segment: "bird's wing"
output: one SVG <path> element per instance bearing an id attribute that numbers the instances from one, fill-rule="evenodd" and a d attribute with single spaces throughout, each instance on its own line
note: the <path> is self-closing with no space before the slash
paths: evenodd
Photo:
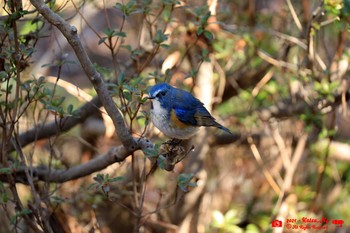
<path id="1" fill-rule="evenodd" d="M 178 107 L 174 107 L 174 110 L 176 118 L 180 121 L 186 124 L 195 126 L 199 125 L 197 123 L 197 121 L 194 116 L 195 112 L 193 109 L 189 109 Z"/>
<path id="2" fill-rule="evenodd" d="M 189 93 L 180 91 L 175 98 L 173 102 L 173 107 L 176 117 L 182 122 L 189 125 L 200 126 L 214 126 L 215 124 L 215 120 L 206 109 L 201 101 L 194 97 Z"/>
<path id="3" fill-rule="evenodd" d="M 215 120 L 204 106 L 204 105 L 201 101 L 194 97 L 189 93 L 180 91 L 173 102 L 173 111 L 177 119 L 181 122 L 188 125 L 199 126 L 214 126 L 227 132 L 231 134 L 230 130 L 218 123 Z"/>
<path id="4" fill-rule="evenodd" d="M 203 103 L 199 100 L 186 91 L 178 90 L 178 91 L 174 97 L 174 99 L 172 103 L 173 109 L 177 118 L 177 119 L 186 124 L 196 126 L 201 126 L 201 124 L 199 124 L 200 120 L 199 121 L 200 115 L 197 109 L 199 109 L 203 108 L 204 110 L 205 111 L 201 110 L 201 115 L 205 115 L 210 116 L 209 112 L 207 112 L 203 105 Z"/>

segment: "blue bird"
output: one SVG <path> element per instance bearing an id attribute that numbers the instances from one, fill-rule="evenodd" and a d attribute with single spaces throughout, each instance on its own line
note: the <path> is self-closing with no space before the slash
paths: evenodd
<path id="1" fill-rule="evenodd" d="M 214 126 L 230 134 L 232 134 L 229 129 L 216 122 L 216 121 L 204 106 L 204 104 L 187 91 L 176 88 L 166 83 L 159 83 L 150 88 L 149 94 L 148 98 L 152 101 L 151 106 L 151 120 L 156 127 L 167 136 L 174 139 L 187 139 L 194 135 L 198 131 L 200 126 Z"/>

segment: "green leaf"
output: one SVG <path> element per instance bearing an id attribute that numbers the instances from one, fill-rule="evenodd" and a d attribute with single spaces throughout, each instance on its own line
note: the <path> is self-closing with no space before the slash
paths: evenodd
<path id="1" fill-rule="evenodd" d="M 158 156 L 157 161 L 157 163 L 160 169 L 164 170 L 165 168 L 165 163 L 166 159 L 163 155 L 159 155 L 161 156 Z"/>
<path id="2" fill-rule="evenodd" d="M 212 225 L 216 228 L 222 228 L 224 226 L 224 222 L 225 220 L 224 216 L 220 211 L 216 210 L 215 209 L 212 213 L 212 216 L 213 220 Z"/>
<path id="3" fill-rule="evenodd" d="M 203 33 L 206 38 L 210 41 L 212 41 L 214 38 L 213 34 L 209 31 L 205 30 L 204 31 Z"/>
<path id="4" fill-rule="evenodd" d="M 148 97 L 143 97 L 143 99 L 140 95 L 137 99 L 139 103 L 143 104 L 147 102 L 149 100 Z"/>
<path id="5" fill-rule="evenodd" d="M 155 43 L 160 45 L 162 43 L 168 39 L 169 34 L 165 34 L 161 31 L 163 30 L 157 30 L 155 37 L 153 41 Z"/>
<path id="6" fill-rule="evenodd" d="M 172 8 L 171 6 L 167 7 L 169 6 L 165 7 L 164 11 L 163 12 L 163 18 L 164 22 L 169 22 L 171 16 Z"/>
<path id="7" fill-rule="evenodd" d="M 120 72 L 118 76 L 118 85 L 122 85 L 125 80 L 125 73 L 124 72 Z"/>
<path id="8" fill-rule="evenodd" d="M 201 24 L 203 26 L 207 25 L 207 22 L 210 16 L 211 16 L 211 12 L 209 10 L 205 15 L 201 17 L 200 25 Z"/>
<path id="9" fill-rule="evenodd" d="M 66 97 L 63 96 L 59 97 L 52 99 L 51 104 L 56 107 L 60 106 L 63 102 L 64 102 L 65 98 Z"/>
<path id="10" fill-rule="evenodd" d="M 60 113 L 62 110 L 60 107 L 58 107 L 50 105 L 46 105 L 45 108 L 47 110 L 54 112 Z"/>
<path id="11" fill-rule="evenodd" d="M 342 13 L 343 15 L 348 16 L 350 13 L 350 0 L 343 0 L 343 4 Z"/>
<path id="12" fill-rule="evenodd" d="M 189 190 L 186 188 L 190 187 L 194 187 L 198 185 L 194 182 L 191 182 L 192 178 L 193 179 L 194 175 L 195 174 L 191 173 L 188 174 L 183 173 L 179 175 L 178 180 L 178 185 L 182 191 L 186 192 Z"/>
<path id="13" fill-rule="evenodd" d="M 12 173 L 12 169 L 8 167 L 2 167 L 4 168 L 0 168 L 0 174 L 11 174 Z"/>
<path id="14" fill-rule="evenodd" d="M 126 84 L 124 85 L 123 86 L 124 90 L 128 90 L 129 92 L 138 93 L 139 93 L 139 90 L 136 88 Z"/>
<path id="15" fill-rule="evenodd" d="M 39 84 L 44 84 L 45 78 L 44 76 L 40 76 L 38 80 L 37 81 L 38 84 L 41 85 Z"/>
<path id="16" fill-rule="evenodd" d="M 131 45 L 121 45 L 121 48 L 124 48 L 131 52 L 132 50 L 132 49 Z"/>
<path id="17" fill-rule="evenodd" d="M 2 204 L 6 204 L 7 203 L 9 199 L 7 193 L 6 192 L 2 192 L 1 194 L 0 203 Z"/>
<path id="18" fill-rule="evenodd" d="M 131 93 L 127 91 L 123 91 L 123 94 L 126 100 L 130 102 L 131 102 L 132 98 L 132 97 Z"/>
<path id="19" fill-rule="evenodd" d="M 230 210 L 226 212 L 225 217 L 225 221 L 230 223 L 231 224 L 235 224 L 239 223 L 240 220 L 238 216 L 238 211 L 235 209 L 230 209 Z"/>
<path id="20" fill-rule="evenodd" d="M 87 190 L 90 190 L 94 188 L 95 189 L 97 189 L 99 185 L 95 183 L 90 184 L 87 188 Z"/>
<path id="21" fill-rule="evenodd" d="M 0 80 L 3 79 L 7 79 L 8 77 L 8 76 L 7 72 L 3 71 L 0 71 Z"/>
<path id="22" fill-rule="evenodd" d="M 18 210 L 13 217 L 12 215 L 10 219 L 10 224 L 13 225 L 16 223 L 18 218 L 32 213 L 32 211 L 28 209 L 24 209 L 18 212 Z"/>
<path id="23" fill-rule="evenodd" d="M 209 55 L 209 51 L 207 49 L 203 49 L 202 52 L 202 58 L 204 61 L 208 60 Z"/>
<path id="24" fill-rule="evenodd" d="M 196 77 L 198 73 L 199 72 L 194 69 L 191 69 L 188 77 L 186 78 L 195 77 Z"/>
<path id="25" fill-rule="evenodd" d="M 248 224 L 246 228 L 246 229 L 245 233 L 259 233 L 260 231 L 260 229 L 254 224 Z"/>
<path id="26" fill-rule="evenodd" d="M 177 5 L 181 4 L 181 2 L 177 0 L 162 0 L 163 4 L 166 5 Z"/>
<path id="27" fill-rule="evenodd" d="M 50 199 L 51 199 L 51 203 L 60 204 L 65 202 L 65 199 L 59 196 L 51 196 Z"/>
<path id="28" fill-rule="evenodd" d="M 116 177 L 109 179 L 109 182 L 112 182 L 110 183 L 115 182 L 121 182 L 125 180 L 125 177 L 123 176 L 119 176 L 117 177 Z"/>
<path id="29" fill-rule="evenodd" d="M 97 174 L 94 178 L 93 176 L 93 180 L 97 182 L 98 183 L 102 183 L 104 180 L 104 175 L 102 174 Z"/>
<path id="30" fill-rule="evenodd" d="M 160 44 L 160 48 L 161 47 L 165 49 L 168 49 L 169 47 L 169 45 L 165 44 Z"/>
<path id="31" fill-rule="evenodd" d="M 198 36 L 202 35 L 203 31 L 204 33 L 204 28 L 203 27 L 199 27 L 197 30 L 197 34 Z"/>
<path id="32" fill-rule="evenodd" d="M 144 11 L 141 9 L 137 9 L 136 6 L 136 2 L 135 0 L 131 0 L 126 4 L 116 3 L 114 7 L 122 11 L 125 16 L 129 16 L 129 15 L 138 13 L 142 13 Z"/>
<path id="33" fill-rule="evenodd" d="M 115 30 L 110 28 L 106 28 L 104 31 L 105 35 L 108 37 L 112 37 L 115 32 Z"/>
<path id="34" fill-rule="evenodd" d="M 142 150 L 146 157 L 154 157 L 158 156 L 158 152 L 159 154 L 158 150 L 157 150 L 154 148 L 147 148 Z"/>
<path id="35" fill-rule="evenodd" d="M 98 45 L 99 45 L 105 42 L 107 38 L 108 37 L 104 37 L 102 38 L 98 41 Z"/>
<path id="36" fill-rule="evenodd" d="M 126 33 L 121 31 L 117 32 L 113 35 L 120 37 L 126 37 Z"/>
<path id="37" fill-rule="evenodd" d="M 33 32 L 39 31 L 42 27 L 44 23 L 43 21 L 38 18 L 40 17 L 36 18 L 36 19 L 25 22 L 23 26 L 21 28 L 20 34 L 23 35 L 29 34 Z"/>
<path id="38" fill-rule="evenodd" d="M 71 104 L 69 104 L 67 108 L 67 112 L 68 114 L 72 114 L 74 106 Z"/>

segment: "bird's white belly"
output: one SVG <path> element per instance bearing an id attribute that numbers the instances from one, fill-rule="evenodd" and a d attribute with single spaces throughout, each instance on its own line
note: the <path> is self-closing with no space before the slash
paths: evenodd
<path id="1" fill-rule="evenodd" d="M 159 102 L 155 100 L 154 102 L 153 100 L 153 109 L 151 109 L 151 119 L 154 125 L 162 132 L 167 136 L 171 138 L 183 139 L 187 139 L 194 135 L 199 129 L 199 127 L 194 126 L 182 127 L 178 127 L 170 121 L 170 116 L 166 109 L 164 109 L 160 106 Z"/>

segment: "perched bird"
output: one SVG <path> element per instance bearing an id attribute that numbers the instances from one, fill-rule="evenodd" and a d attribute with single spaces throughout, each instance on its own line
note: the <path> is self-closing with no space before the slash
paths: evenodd
<path id="1" fill-rule="evenodd" d="M 160 83 L 151 87 L 148 98 L 152 101 L 151 106 L 151 120 L 156 127 L 168 137 L 176 139 L 187 139 L 194 135 L 198 131 L 200 126 L 214 126 L 230 134 L 232 134 L 229 130 L 220 124 L 215 120 L 204 106 L 204 104 L 187 91 L 176 88 L 166 83 Z"/>

